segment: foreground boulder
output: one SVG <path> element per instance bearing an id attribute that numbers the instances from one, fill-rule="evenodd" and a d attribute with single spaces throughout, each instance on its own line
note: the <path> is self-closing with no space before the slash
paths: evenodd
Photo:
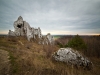
<path id="1" fill-rule="evenodd" d="M 92 69 L 93 64 L 91 63 L 93 62 L 91 62 L 86 58 L 82 56 L 79 52 L 75 51 L 71 48 L 61 48 L 53 54 L 53 58 L 57 61 L 65 62 L 65 63 L 77 66 L 77 67 L 80 66 L 84 67 L 84 69 L 87 68 L 88 69 Z"/>

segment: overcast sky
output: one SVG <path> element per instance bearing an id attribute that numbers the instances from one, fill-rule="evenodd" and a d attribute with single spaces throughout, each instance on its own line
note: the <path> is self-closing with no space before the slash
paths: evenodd
<path id="1" fill-rule="evenodd" d="M 100 0 L 0 0 L 0 34 L 7 34 L 9 30 L 14 30 L 13 24 L 15 20 L 16 21 L 19 16 L 22 16 L 24 20 L 28 22 L 29 23 L 31 27 L 40 27 L 42 31 L 43 34 L 51 33 L 52 34 L 67 34 L 67 35 L 71 34 L 88 35 L 96 34 L 100 34 Z"/>

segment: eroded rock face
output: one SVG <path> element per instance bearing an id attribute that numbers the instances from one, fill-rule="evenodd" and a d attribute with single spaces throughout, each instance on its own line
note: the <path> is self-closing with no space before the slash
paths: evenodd
<path id="1" fill-rule="evenodd" d="M 15 31 L 14 31 L 17 37 L 18 36 L 24 36 L 25 35 L 24 30 L 24 26 L 23 22 L 24 24 L 23 19 L 20 15 L 17 20 L 17 21 L 14 22 L 14 27 Z"/>
<path id="2" fill-rule="evenodd" d="M 16 36 L 14 32 L 10 30 L 9 29 L 8 35 L 11 36 Z"/>
<path id="3" fill-rule="evenodd" d="M 26 36 L 29 42 L 31 39 L 35 39 L 35 41 L 38 37 L 39 41 L 39 44 L 48 44 L 46 45 L 50 44 L 53 44 L 53 40 L 54 42 L 53 38 L 50 33 L 45 36 L 45 37 L 42 35 L 40 27 L 36 28 L 30 26 L 28 22 L 24 21 L 22 17 L 20 15 L 18 18 L 14 23 L 14 31 L 9 30 L 8 35 L 9 36 Z"/>
<path id="4" fill-rule="evenodd" d="M 49 42 L 48 43 L 53 45 L 54 43 L 54 38 L 53 37 L 49 32 L 46 36 Z"/>
<path id="5" fill-rule="evenodd" d="M 69 64 L 80 66 L 90 69 L 92 69 L 92 65 L 93 66 L 92 62 L 88 60 L 88 59 L 84 57 L 77 51 L 75 51 L 71 48 L 60 48 L 58 51 L 53 54 L 53 58 L 57 61 L 65 62 Z"/>

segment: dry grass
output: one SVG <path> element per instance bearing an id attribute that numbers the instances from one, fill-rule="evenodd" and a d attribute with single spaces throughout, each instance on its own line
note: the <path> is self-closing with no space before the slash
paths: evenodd
<path id="1" fill-rule="evenodd" d="M 68 65 L 65 63 L 59 62 L 55 62 L 57 61 L 52 60 L 51 56 L 54 51 L 58 50 L 58 47 L 56 46 L 52 46 L 48 45 L 44 46 L 42 45 L 38 45 L 38 43 L 34 42 L 29 42 L 25 39 L 27 38 L 20 37 L 12 38 L 4 38 L 0 37 L 0 47 L 2 50 L 6 50 L 9 53 L 11 66 L 9 73 L 9 75 L 98 75 L 100 74 L 99 69 L 100 71 L 100 59 L 91 58 L 92 62 L 93 60 L 94 65 L 94 69 L 89 71 L 87 70 L 81 69 L 83 68 L 78 68 L 78 69 L 72 66 Z M 1 75 L 3 75 L 2 73 Z"/>
<path id="2" fill-rule="evenodd" d="M 1 49 L 0 50 L 0 75 L 5 75 L 9 74 L 10 68 L 10 64 L 8 52 Z"/>

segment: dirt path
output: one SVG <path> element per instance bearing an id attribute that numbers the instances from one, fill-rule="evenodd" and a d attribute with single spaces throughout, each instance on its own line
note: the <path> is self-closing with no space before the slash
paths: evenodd
<path id="1" fill-rule="evenodd" d="M 7 51 L 0 49 L 0 75 L 9 75 L 10 69 L 10 64 L 9 57 L 9 53 Z"/>

